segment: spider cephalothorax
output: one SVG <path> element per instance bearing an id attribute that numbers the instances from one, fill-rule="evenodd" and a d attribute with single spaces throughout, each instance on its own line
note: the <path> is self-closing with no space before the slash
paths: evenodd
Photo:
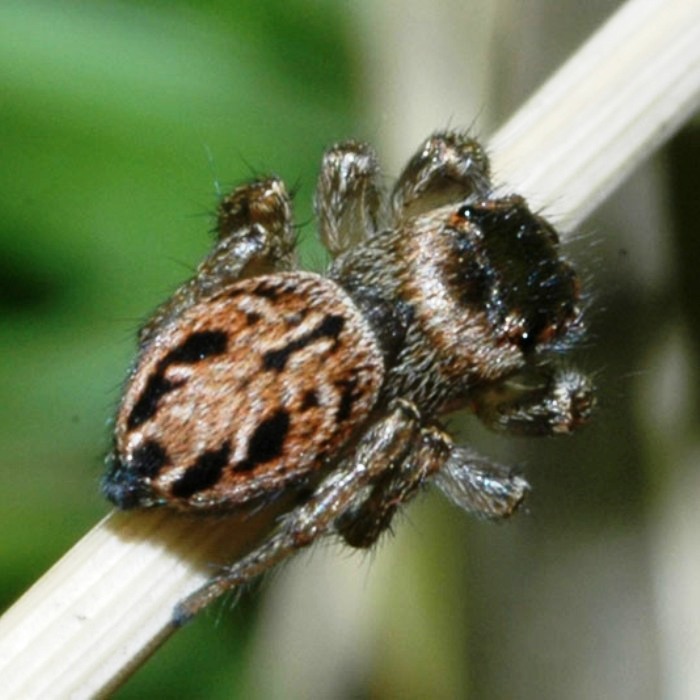
<path id="1" fill-rule="evenodd" d="M 197 271 L 140 331 L 140 350 L 117 414 L 114 446 L 103 485 L 106 496 L 121 508 L 165 505 L 184 510 L 217 511 L 249 508 L 290 490 L 299 492 L 299 503 L 256 550 L 224 570 L 178 608 L 176 621 L 183 622 L 226 589 L 249 580 L 323 534 L 336 533 L 354 547 L 370 547 L 389 526 L 395 511 L 431 479 L 456 503 L 479 516 L 502 518 L 514 513 L 529 488 L 523 478 L 453 442 L 438 420 L 447 412 L 467 407 L 493 429 L 527 435 L 569 433 L 588 418 L 594 401 L 590 381 L 576 370 L 559 368 L 556 357 L 582 332 L 578 280 L 571 266 L 560 257 L 557 233 L 518 196 L 493 196 L 486 157 L 479 144 L 458 132 L 431 136 L 410 160 L 383 209 L 375 154 L 367 145 L 354 142 L 335 145 L 324 157 L 315 200 L 321 237 L 334 260 L 326 276 L 294 270 L 294 232 L 289 197 L 278 178 L 261 179 L 234 190 L 219 206 L 217 243 Z"/>

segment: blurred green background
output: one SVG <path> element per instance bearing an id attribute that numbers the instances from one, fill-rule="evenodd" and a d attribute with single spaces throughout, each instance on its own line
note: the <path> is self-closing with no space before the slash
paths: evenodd
<path id="1" fill-rule="evenodd" d="M 320 270 L 325 256 L 316 245 L 310 204 L 318 162 L 325 146 L 355 136 L 375 142 L 392 176 L 426 133 L 450 123 L 487 135 L 617 6 L 617 2 L 558 3 L 556 13 L 543 2 L 519 11 L 512 3 L 422 2 L 242 1 L 3 2 L 0 8 L 0 528 L 0 605 L 7 606 L 108 510 L 97 489 L 113 414 L 141 320 L 189 274 L 207 248 L 218 186 L 225 190 L 258 172 L 273 171 L 297 187 L 296 204 L 305 265 Z M 696 469 L 697 280 L 694 272 L 698 136 L 691 128 L 617 194 L 569 247 L 591 289 L 591 336 L 577 358 L 597 376 L 602 403 L 593 426 L 570 440 L 537 443 L 497 440 L 471 425 L 468 437 L 500 460 L 526 465 L 535 490 L 527 514 L 501 528 L 471 521 L 432 494 L 418 502 L 374 555 L 350 557 L 321 548 L 275 575 L 234 609 L 204 616 L 173 638 L 118 692 L 117 697 L 286 698 L 517 698 L 669 697 L 668 688 L 692 687 L 692 666 L 700 666 L 699 600 L 700 566 L 693 544 L 700 525 L 693 508 L 700 490 Z"/>

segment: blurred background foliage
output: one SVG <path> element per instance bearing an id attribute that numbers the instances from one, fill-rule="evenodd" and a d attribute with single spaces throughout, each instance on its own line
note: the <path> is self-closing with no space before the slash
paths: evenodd
<path id="1" fill-rule="evenodd" d="M 334 2 L 330 0 L 33 2 L 3 1 L 0 11 L 0 474 L 0 604 L 7 606 L 108 510 L 97 489 L 113 413 L 140 321 L 191 271 L 207 248 L 218 188 L 225 190 L 256 173 L 274 171 L 295 187 L 304 263 L 319 270 L 325 258 L 314 239 L 310 201 L 320 154 L 333 141 L 356 136 L 376 143 L 392 176 L 426 133 L 450 123 L 489 134 L 619 3 L 529 3 L 526 11 L 511 2 Z M 223 606 L 180 632 L 121 689 L 116 697 L 289 698 L 420 697 L 657 698 L 694 681 L 689 669 L 700 651 L 697 624 L 677 635 L 678 607 L 698 614 L 697 597 L 669 581 L 693 582 L 699 571 L 691 546 L 700 527 L 691 507 L 700 489 L 694 469 L 696 389 L 692 369 L 697 350 L 697 277 L 690 263 L 695 254 L 697 131 L 687 130 L 670 151 L 640 172 L 571 244 L 571 255 L 584 269 L 591 294 L 591 339 L 578 354 L 601 386 L 601 406 L 594 426 L 571 440 L 536 444 L 494 439 L 470 424 L 468 436 L 496 458 L 526 465 L 535 489 L 528 514 L 501 528 L 474 523 L 432 495 L 421 500 L 374 555 L 349 557 L 324 547 L 275 574 L 231 611 Z"/>

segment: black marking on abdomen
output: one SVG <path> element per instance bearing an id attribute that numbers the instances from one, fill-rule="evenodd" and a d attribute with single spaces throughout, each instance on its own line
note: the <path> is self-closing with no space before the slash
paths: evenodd
<path id="1" fill-rule="evenodd" d="M 308 346 L 318 339 L 329 337 L 333 339 L 337 342 L 338 337 L 344 326 L 345 320 L 343 316 L 337 315 L 326 315 L 316 328 L 301 336 L 295 340 L 291 341 L 284 347 L 274 350 L 270 350 L 263 354 L 263 368 L 266 370 L 273 370 L 280 372 L 284 369 L 291 354 Z"/>
<path id="2" fill-rule="evenodd" d="M 141 425 L 154 416 L 157 412 L 160 399 L 167 394 L 183 385 L 186 380 L 171 381 L 164 376 L 168 366 L 175 364 L 194 364 L 212 356 L 223 354 L 226 350 L 228 341 L 228 334 L 220 330 L 193 332 L 176 348 L 167 354 L 158 364 L 155 371 L 150 377 L 141 395 L 135 403 L 127 419 L 127 426 L 130 431 Z"/>
<path id="3" fill-rule="evenodd" d="M 228 462 L 231 448 L 230 441 L 225 441 L 218 450 L 210 450 L 203 452 L 191 466 L 187 467 L 182 476 L 172 486 L 172 495 L 177 498 L 188 498 L 198 492 L 206 489 L 216 484 L 219 480 L 223 470 Z"/>
<path id="4" fill-rule="evenodd" d="M 337 423 L 343 422 L 350 416 L 353 404 L 360 395 L 356 390 L 357 386 L 357 379 L 353 379 L 336 382 L 336 386 L 340 389 L 341 393 L 340 400 L 335 418 Z"/>
<path id="5" fill-rule="evenodd" d="M 277 286 L 265 282 L 261 282 L 251 290 L 251 294 L 273 301 L 277 300 L 282 290 Z"/>
<path id="6" fill-rule="evenodd" d="M 150 377 L 141 395 L 138 400 L 134 405 L 127 419 L 127 426 L 130 431 L 141 425 L 151 418 L 156 414 L 158 407 L 158 403 L 163 396 L 176 389 L 184 384 L 184 380 L 175 381 L 171 381 L 165 378 L 160 371 Z"/>
<path id="7" fill-rule="evenodd" d="M 303 411 L 319 406 L 319 399 L 316 390 L 312 389 L 305 392 L 300 406 L 300 410 Z"/>
<path id="8" fill-rule="evenodd" d="M 279 457 L 283 453 L 284 444 L 290 425 L 290 418 L 288 412 L 280 408 L 276 413 L 261 422 L 255 429 L 250 439 L 246 458 L 233 467 L 235 471 L 249 471 L 260 465 Z"/>
<path id="9" fill-rule="evenodd" d="M 228 334 L 224 331 L 216 330 L 193 332 L 176 348 L 170 352 L 159 362 L 158 367 L 161 371 L 173 364 L 194 364 L 212 356 L 222 354 L 226 351 L 228 340 Z"/>
<path id="10" fill-rule="evenodd" d="M 155 440 L 148 440 L 135 449 L 129 461 L 130 468 L 143 477 L 150 478 L 157 476 L 161 469 L 170 461 L 167 452 L 161 444 Z"/>

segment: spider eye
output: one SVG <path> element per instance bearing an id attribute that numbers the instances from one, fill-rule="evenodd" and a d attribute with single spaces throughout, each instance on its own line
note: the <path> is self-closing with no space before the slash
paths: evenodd
<path id="1" fill-rule="evenodd" d="M 468 205 L 462 205 L 457 211 L 457 216 L 462 219 L 467 221 L 471 220 L 473 212 L 472 206 Z"/>

